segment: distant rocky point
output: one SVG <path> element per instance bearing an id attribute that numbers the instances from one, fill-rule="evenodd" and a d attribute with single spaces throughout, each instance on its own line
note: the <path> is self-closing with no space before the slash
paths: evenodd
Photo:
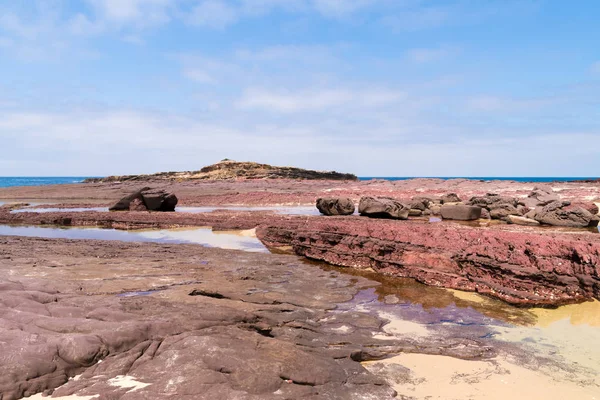
<path id="1" fill-rule="evenodd" d="M 315 180 L 350 180 L 354 181 L 358 180 L 357 175 L 340 173 L 333 171 L 317 171 L 291 167 L 281 167 L 253 162 L 241 162 L 225 159 L 215 164 L 205 167 L 198 171 L 172 172 L 166 172 L 144 175 L 111 176 L 103 178 L 88 178 L 83 183 L 117 182 L 132 181 L 145 181 L 166 180 L 175 181 L 198 180 L 219 180 L 242 179 L 292 179 Z"/>

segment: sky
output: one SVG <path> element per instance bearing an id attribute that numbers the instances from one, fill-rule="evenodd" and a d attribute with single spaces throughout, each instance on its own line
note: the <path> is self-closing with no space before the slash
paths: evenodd
<path id="1" fill-rule="evenodd" d="M 225 158 L 354 173 L 360 176 L 600 176 L 600 5 L 597 0 L 45 0 L 0 0 L 0 176 L 96 176 L 195 170 Z"/>

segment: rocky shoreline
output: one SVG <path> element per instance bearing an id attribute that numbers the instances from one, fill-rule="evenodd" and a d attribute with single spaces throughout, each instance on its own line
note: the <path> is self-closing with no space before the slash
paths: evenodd
<path id="1" fill-rule="evenodd" d="M 0 237 L 0 373 L 0 400 L 16 399 L 42 392 L 58 398 L 72 395 L 114 398 L 274 399 L 294 398 L 323 399 L 412 398 L 386 377 L 401 367 L 395 364 L 385 367 L 367 363 L 410 353 L 495 363 L 498 357 L 507 357 L 533 370 L 546 363 L 556 369 L 554 362 L 522 347 L 494 340 L 492 331 L 480 324 L 466 331 L 441 324 L 435 335 L 415 335 L 409 322 L 403 335 L 390 335 L 390 319 L 358 308 L 340 311 L 368 288 L 377 288 L 380 284 L 362 276 L 408 278 L 433 286 L 480 293 L 517 306 L 553 306 L 600 298 L 600 236 L 596 228 L 567 226 L 522 225 L 510 222 L 511 216 L 538 221 L 531 213 L 559 201 L 561 206 L 540 214 L 584 208 L 589 214 L 600 198 L 600 188 L 596 182 L 562 183 L 553 187 L 549 198 L 533 198 L 534 184 L 511 182 L 444 181 L 424 179 L 395 182 L 252 180 L 179 182 L 161 180 L 93 183 L 27 188 L 0 188 L 0 200 L 9 203 L 25 200 L 35 206 L 14 214 L 25 205 L 0 204 L 0 224 L 72 227 L 96 226 L 120 229 L 163 229 L 185 227 L 211 227 L 215 230 L 256 229 L 257 237 L 273 251 L 269 254 L 205 248 L 194 245 L 169 245 L 78 240 Z M 160 209 L 171 193 L 177 194 L 178 206 L 216 206 L 215 210 L 199 213 L 131 211 L 130 204 L 123 212 L 90 211 L 85 207 L 110 206 L 120 199 L 147 186 L 152 188 L 133 205 L 146 208 L 158 196 Z M 226 205 L 247 206 L 310 205 L 314 208 L 318 198 L 345 198 L 349 200 L 320 204 L 320 210 L 334 210 L 337 216 L 294 215 L 265 210 L 218 209 Z M 442 207 L 479 207 L 483 218 L 470 221 L 443 219 Z M 428 289 L 407 289 L 407 298 L 422 299 Z M 118 385 L 126 378 L 143 385 L 136 390 Z M 36 207 L 54 207 L 58 205 L 66 210 L 36 213 Z M 334 269 L 305 260 L 323 261 L 346 269 Z M 399 300 L 396 294 L 383 296 L 391 306 Z M 505 323 L 521 316 L 520 311 L 511 310 Z M 349 213 L 356 203 L 364 216 Z M 363 196 L 374 199 L 360 205 Z M 560 372 L 572 368 L 561 364 Z"/>

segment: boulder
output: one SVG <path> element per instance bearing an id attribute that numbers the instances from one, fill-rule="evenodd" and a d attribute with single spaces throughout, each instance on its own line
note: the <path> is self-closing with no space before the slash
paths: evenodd
<path id="1" fill-rule="evenodd" d="M 478 206 L 489 210 L 505 205 L 510 205 L 516 208 L 519 202 L 517 198 L 500 196 L 497 194 L 492 193 L 488 193 L 484 196 L 480 196 L 472 197 L 467 204 L 474 206 Z"/>
<path id="2" fill-rule="evenodd" d="M 556 201 L 544 206 L 541 210 L 537 210 L 535 217 L 536 220 L 541 223 L 555 226 L 574 227 L 585 227 L 597 225 L 594 215 L 582 207 L 576 206 L 571 206 L 571 202 L 564 202 Z"/>
<path id="3" fill-rule="evenodd" d="M 530 226 L 539 226 L 540 224 L 539 222 L 534 219 L 532 219 L 520 216 L 512 215 L 508 215 L 506 220 L 510 223 L 519 225 Z"/>
<path id="4" fill-rule="evenodd" d="M 456 193 L 449 193 L 444 195 L 443 195 L 440 200 L 442 204 L 451 203 L 458 203 L 462 201 Z"/>
<path id="5" fill-rule="evenodd" d="M 418 217 L 418 216 L 422 216 L 424 213 L 424 211 L 422 210 L 416 209 L 412 209 L 412 207 L 409 211 L 409 216 Z"/>
<path id="6" fill-rule="evenodd" d="M 359 213 L 364 216 L 375 218 L 404 219 L 402 220 L 408 219 L 410 208 L 406 205 L 396 200 L 389 198 L 361 197 L 359 205 Z"/>
<path id="7" fill-rule="evenodd" d="M 496 205 L 489 210 L 491 219 L 504 219 L 510 215 L 522 215 L 520 211 L 515 207 L 511 204 L 507 203 L 502 203 Z"/>
<path id="8" fill-rule="evenodd" d="M 458 220 L 468 221 L 469 220 L 476 220 L 480 218 L 482 209 L 476 206 L 458 205 L 445 205 L 441 207 L 441 214 L 443 219 Z"/>
<path id="9" fill-rule="evenodd" d="M 576 201 L 571 203 L 569 207 L 580 207 L 588 211 L 593 215 L 597 215 L 599 211 L 598 207 L 595 203 L 591 202 L 584 202 Z"/>
<path id="10" fill-rule="evenodd" d="M 352 215 L 355 211 L 355 205 L 351 198 L 319 198 L 316 203 L 316 207 L 322 214 L 327 216 L 342 215 Z"/>
<path id="11" fill-rule="evenodd" d="M 559 196 L 555 194 L 550 186 L 544 185 L 539 185 L 533 188 L 533 191 L 528 195 L 529 203 L 524 205 L 529 206 L 545 206 L 553 202 L 560 201 Z"/>
<path id="12" fill-rule="evenodd" d="M 174 211 L 178 201 L 177 197 L 173 194 L 159 189 L 153 189 L 146 187 L 119 200 L 116 204 L 109 208 L 110 211 L 161 211 L 165 212 Z"/>

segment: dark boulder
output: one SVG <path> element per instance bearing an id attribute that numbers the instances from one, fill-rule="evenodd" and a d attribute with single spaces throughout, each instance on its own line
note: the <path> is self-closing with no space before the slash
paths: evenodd
<path id="1" fill-rule="evenodd" d="M 458 205 L 445 205 L 441 207 L 441 214 L 443 219 L 458 220 L 468 221 L 469 220 L 476 220 L 480 218 L 481 214 L 482 208 L 476 206 Z"/>
<path id="2" fill-rule="evenodd" d="M 178 201 L 176 196 L 163 190 L 152 189 L 147 187 L 145 187 L 119 200 L 116 204 L 109 208 L 110 211 L 147 211 L 174 211 Z"/>
<path id="3" fill-rule="evenodd" d="M 355 205 L 351 198 L 319 198 L 316 203 L 317 209 L 324 215 L 330 216 L 339 215 L 352 215 L 355 211 Z"/>
<path id="4" fill-rule="evenodd" d="M 402 220 L 408 219 L 410 207 L 393 199 L 387 198 L 361 197 L 359 205 L 359 213 L 364 216 L 375 218 L 404 219 Z"/>
<path id="5" fill-rule="evenodd" d="M 555 201 L 545 206 L 540 210 L 536 212 L 535 219 L 540 223 L 554 226 L 575 227 L 585 227 L 597 225 L 597 218 L 584 208 L 577 206 L 571 206 L 570 202 Z"/>

